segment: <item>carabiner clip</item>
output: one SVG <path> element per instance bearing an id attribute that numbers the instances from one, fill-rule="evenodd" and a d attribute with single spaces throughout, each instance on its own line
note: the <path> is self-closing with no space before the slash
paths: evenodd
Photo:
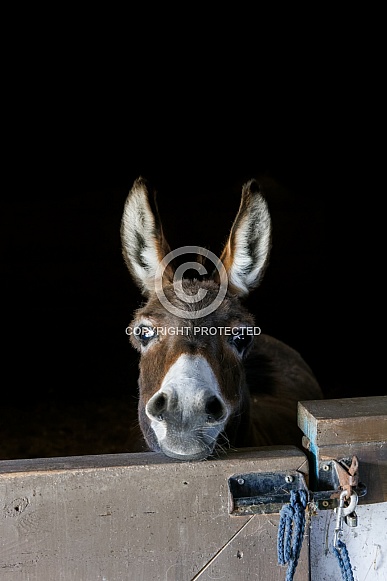
<path id="1" fill-rule="evenodd" d="M 343 490 L 340 495 L 339 503 L 338 507 L 334 509 L 337 515 L 336 522 L 336 526 L 334 530 L 334 538 L 333 547 L 337 548 L 338 541 L 343 531 L 343 526 L 342 526 L 344 518 L 354 512 L 357 506 L 358 502 L 358 496 L 353 490 L 349 497 L 350 501 L 348 506 L 344 505 L 345 500 L 348 496 L 347 490 Z"/>

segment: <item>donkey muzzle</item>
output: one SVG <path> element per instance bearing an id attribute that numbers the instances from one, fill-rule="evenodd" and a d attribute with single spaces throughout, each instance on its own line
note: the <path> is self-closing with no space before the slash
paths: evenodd
<path id="1" fill-rule="evenodd" d="M 145 410 L 157 439 L 160 449 L 168 456 L 181 459 L 204 459 L 212 453 L 219 435 L 225 427 L 229 414 L 223 399 L 210 388 L 201 388 L 193 382 L 189 382 L 186 378 L 178 387 L 168 386 L 159 390 L 147 403 Z"/>

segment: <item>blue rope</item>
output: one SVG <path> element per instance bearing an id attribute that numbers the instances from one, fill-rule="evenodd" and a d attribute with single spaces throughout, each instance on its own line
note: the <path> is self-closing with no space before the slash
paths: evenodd
<path id="1" fill-rule="evenodd" d="M 336 556 L 338 560 L 342 575 L 343 581 L 354 581 L 352 569 L 349 557 L 345 543 L 338 539 L 337 543 L 337 547 L 333 546 L 333 551 Z"/>
<path id="2" fill-rule="evenodd" d="M 288 567 L 285 581 L 292 581 L 295 573 L 302 545 L 305 527 L 305 510 L 308 500 L 308 496 L 307 491 L 303 490 L 291 491 L 290 498 L 290 503 L 283 506 L 280 512 L 280 519 L 278 531 L 277 543 L 278 563 L 283 566 L 288 563 Z"/>

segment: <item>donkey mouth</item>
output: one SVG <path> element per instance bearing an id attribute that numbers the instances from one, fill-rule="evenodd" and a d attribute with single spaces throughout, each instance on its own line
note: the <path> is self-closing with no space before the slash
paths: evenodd
<path id="1" fill-rule="evenodd" d="M 204 460 L 213 453 L 216 444 L 218 433 L 214 434 L 206 433 L 206 430 L 199 436 L 196 434 L 180 432 L 173 430 L 167 430 L 167 433 L 164 438 L 158 440 L 158 445 L 162 453 L 169 457 L 176 459 L 188 461 L 195 460 Z"/>
<path id="2" fill-rule="evenodd" d="M 170 458 L 174 458 L 177 460 L 204 460 L 210 456 L 214 450 L 215 444 L 207 444 L 204 442 L 195 442 L 195 445 L 191 442 L 185 446 L 183 442 L 177 444 L 173 442 L 160 442 L 159 445 L 162 452 Z"/>
<path id="3" fill-rule="evenodd" d="M 171 458 L 180 460 L 185 461 L 204 460 L 211 454 L 213 450 L 209 448 L 203 450 L 196 453 L 185 452 L 183 453 L 174 451 L 166 448 L 162 446 L 160 446 L 162 452 L 167 456 Z"/>

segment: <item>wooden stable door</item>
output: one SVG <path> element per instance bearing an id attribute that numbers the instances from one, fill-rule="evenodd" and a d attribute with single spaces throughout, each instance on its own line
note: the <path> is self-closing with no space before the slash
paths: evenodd
<path id="1" fill-rule="evenodd" d="M 320 445 L 319 434 L 327 434 L 319 423 L 321 416 L 329 423 L 327 408 L 301 408 L 300 423 L 306 436 L 306 450 L 290 447 L 272 447 L 234 451 L 220 459 L 186 463 L 175 461 L 153 453 L 0 461 L 0 581 L 9 581 L 228 581 L 285 581 L 287 567 L 278 565 L 277 542 L 279 511 L 269 505 L 265 514 L 235 511 L 238 483 L 244 487 L 244 476 L 254 475 L 258 483 L 274 473 L 281 483 L 274 492 L 286 490 L 284 476 L 298 474 L 308 487 L 317 463 L 335 455 L 339 458 L 353 454 L 359 455 L 361 479 L 362 461 L 366 469 L 364 475 L 371 480 L 369 501 L 363 498 L 358 509 L 359 527 L 344 533 L 353 566 L 355 581 L 381 581 L 386 579 L 387 547 L 385 531 L 387 497 L 385 477 L 386 462 L 384 420 L 386 399 L 380 398 L 371 423 L 380 422 L 380 429 L 368 430 L 366 442 L 353 442 L 346 427 L 346 442 Z M 333 536 L 334 511 L 317 511 L 307 521 L 301 552 L 293 581 L 340 581 L 340 571 L 329 550 L 329 537 Z M 336 432 L 340 423 L 331 419 Z M 352 421 L 348 414 L 346 426 Z"/>
<path id="2" fill-rule="evenodd" d="M 157 581 L 181 581 L 225 579 L 232 581 L 239 579 L 279 580 L 284 578 L 285 569 L 277 565 L 276 546 L 278 514 L 265 515 L 231 516 L 228 480 L 231 475 L 272 470 L 306 470 L 307 464 L 304 454 L 295 448 L 271 449 L 231 454 L 228 458 L 212 461 L 185 463 L 169 460 L 153 453 L 2 462 L 1 468 L 0 490 L 3 506 L 0 530 L 0 581 Z M 308 580 L 308 547 L 305 541 L 295 580 Z"/>

